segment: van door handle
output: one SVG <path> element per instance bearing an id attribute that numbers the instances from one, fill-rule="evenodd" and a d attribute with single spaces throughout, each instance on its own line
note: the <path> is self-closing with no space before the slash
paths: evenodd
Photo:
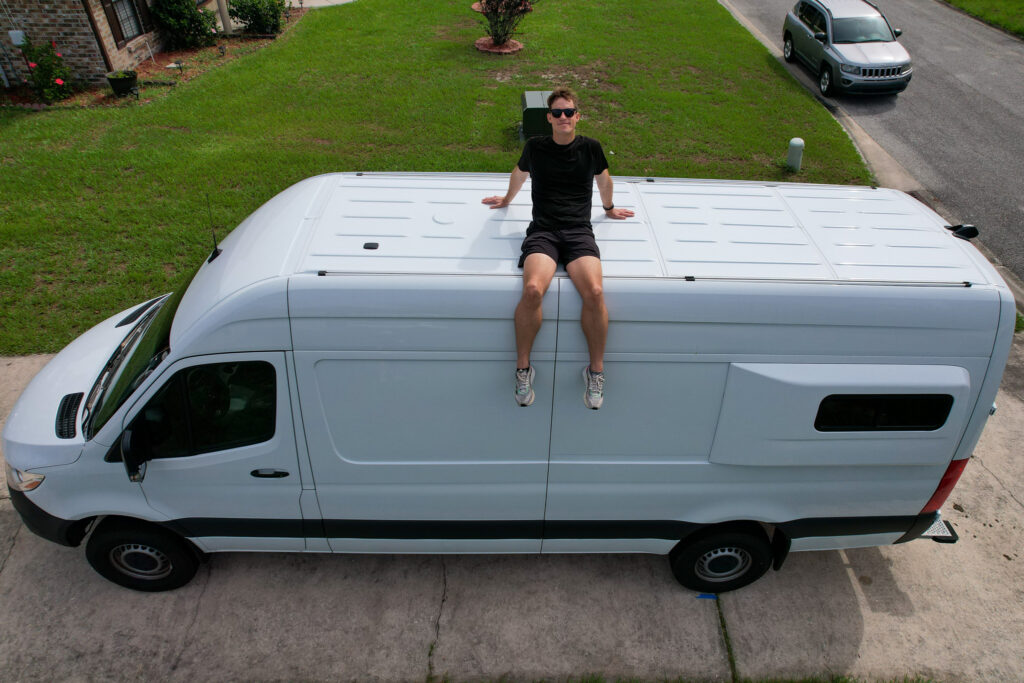
<path id="1" fill-rule="evenodd" d="M 262 469 L 258 469 L 251 471 L 250 476 L 262 478 L 281 478 L 289 476 L 289 472 L 281 470 L 266 468 Z"/>

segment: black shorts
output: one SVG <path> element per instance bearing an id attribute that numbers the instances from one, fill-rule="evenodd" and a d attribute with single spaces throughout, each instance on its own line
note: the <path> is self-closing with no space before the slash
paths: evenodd
<path id="1" fill-rule="evenodd" d="M 521 247 L 522 253 L 519 260 L 518 267 L 523 268 L 527 256 L 533 253 L 544 253 L 557 263 L 567 264 L 582 256 L 594 256 L 600 259 L 600 252 L 592 228 L 588 227 L 571 227 L 563 229 L 553 230 L 536 229 L 531 225 Z"/>

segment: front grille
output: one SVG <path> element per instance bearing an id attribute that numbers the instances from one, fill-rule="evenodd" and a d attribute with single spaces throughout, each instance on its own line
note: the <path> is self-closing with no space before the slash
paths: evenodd
<path id="1" fill-rule="evenodd" d="M 866 78 L 877 78 L 881 79 L 898 77 L 902 69 L 902 66 L 888 66 L 886 67 L 862 68 L 862 76 Z"/>
<path id="2" fill-rule="evenodd" d="M 81 393 L 69 394 L 63 397 L 60 403 L 56 417 L 55 430 L 58 438 L 67 439 L 74 438 L 76 434 L 75 422 L 79 406 L 85 394 Z"/>

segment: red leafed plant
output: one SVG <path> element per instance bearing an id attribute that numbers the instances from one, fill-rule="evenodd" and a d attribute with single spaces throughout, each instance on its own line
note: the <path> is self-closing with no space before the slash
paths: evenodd
<path id="1" fill-rule="evenodd" d="M 505 44 L 511 37 L 526 14 L 532 11 L 535 0 L 480 0 L 481 13 L 486 32 L 496 46 Z"/>

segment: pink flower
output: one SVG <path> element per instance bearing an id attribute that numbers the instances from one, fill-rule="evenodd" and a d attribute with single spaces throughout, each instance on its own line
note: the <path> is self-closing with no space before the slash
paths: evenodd
<path id="1" fill-rule="evenodd" d="M 64 81 L 62 79 L 58 78 L 56 78 L 55 81 L 56 84 L 61 86 L 64 85 Z"/>
<path id="2" fill-rule="evenodd" d="M 29 62 L 28 64 L 29 68 L 34 68 L 38 65 L 37 64 L 33 62 Z"/>
<path id="3" fill-rule="evenodd" d="M 60 58 L 62 58 L 62 54 L 58 52 L 57 54 L 56 52 L 56 56 Z"/>

